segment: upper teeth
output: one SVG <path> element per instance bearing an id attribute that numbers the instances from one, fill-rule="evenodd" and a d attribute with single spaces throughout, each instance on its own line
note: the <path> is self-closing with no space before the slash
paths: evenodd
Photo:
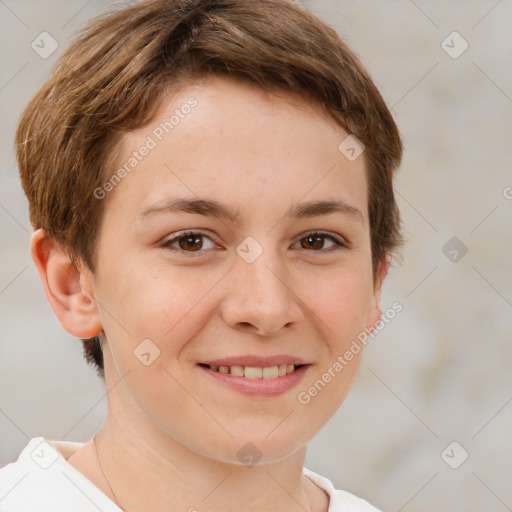
<path id="1" fill-rule="evenodd" d="M 229 366 L 216 366 L 210 365 L 210 370 L 218 372 L 228 374 L 228 373 L 237 376 L 244 376 L 247 378 L 259 378 L 270 379 L 284 376 L 294 371 L 296 365 L 292 364 L 281 364 L 281 365 L 269 367 L 263 367 L 235 366 L 237 365 Z"/>

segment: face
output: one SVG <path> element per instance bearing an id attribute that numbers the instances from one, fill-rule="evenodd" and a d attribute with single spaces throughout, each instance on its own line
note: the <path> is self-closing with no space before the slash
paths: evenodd
<path id="1" fill-rule="evenodd" d="M 135 422 L 146 422 L 192 451 L 219 460 L 241 464 L 240 449 L 250 441 L 267 462 L 280 460 L 302 448 L 335 411 L 349 392 L 362 355 L 354 350 L 349 361 L 344 356 L 360 333 L 379 320 L 378 283 L 373 286 L 364 156 L 350 162 L 337 148 L 348 133 L 299 98 L 270 96 L 254 87 L 216 78 L 204 90 L 192 85 L 169 97 L 150 125 L 124 135 L 117 162 L 115 186 L 107 186 L 106 203 L 96 251 L 97 269 L 90 281 L 107 341 L 105 367 L 108 385 L 124 377 L 115 394 L 133 406 Z"/>

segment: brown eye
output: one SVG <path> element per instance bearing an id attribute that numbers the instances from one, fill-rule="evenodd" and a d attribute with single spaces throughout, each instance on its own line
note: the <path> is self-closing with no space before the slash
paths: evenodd
<path id="1" fill-rule="evenodd" d="M 321 235 L 312 235 L 302 238 L 301 240 L 301 244 L 302 248 L 307 249 L 318 249 L 318 250 L 323 248 L 324 242 L 325 237 Z"/>
<path id="2" fill-rule="evenodd" d="M 200 235 L 186 235 L 188 236 L 178 238 L 179 247 L 184 250 L 196 251 L 201 249 L 203 244 L 202 237 L 204 236 Z"/>
<path id="3" fill-rule="evenodd" d="M 335 236 L 326 233 L 314 232 L 308 234 L 300 239 L 300 244 L 302 249 L 311 250 L 315 252 L 327 252 L 333 250 L 345 248 L 346 246 L 342 241 L 337 239 Z M 332 242 L 331 246 L 325 248 L 324 245 L 326 240 Z"/>
<path id="4" fill-rule="evenodd" d="M 182 232 L 171 238 L 161 243 L 161 247 L 184 253 L 190 253 L 194 252 L 198 253 L 205 252 L 203 249 L 215 248 L 215 245 L 211 239 L 207 235 L 197 232 Z"/>

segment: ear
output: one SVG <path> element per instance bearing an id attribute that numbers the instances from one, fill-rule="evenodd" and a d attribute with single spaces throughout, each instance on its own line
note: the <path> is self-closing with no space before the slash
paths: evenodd
<path id="1" fill-rule="evenodd" d="M 58 243 L 49 237 L 43 229 L 36 229 L 30 239 L 30 250 L 41 279 L 46 297 L 64 329 L 70 334 L 79 338 L 90 338 L 99 334 L 102 330 L 96 302 L 93 295 L 92 284 L 89 273 L 84 269 L 80 270 Z"/>
<path id="2" fill-rule="evenodd" d="M 375 280 L 373 284 L 373 292 L 371 300 L 368 318 L 366 327 L 370 332 L 374 330 L 376 323 L 380 320 L 382 312 L 380 303 L 382 286 L 389 269 L 391 261 L 388 255 L 386 253 L 379 262 Z"/>

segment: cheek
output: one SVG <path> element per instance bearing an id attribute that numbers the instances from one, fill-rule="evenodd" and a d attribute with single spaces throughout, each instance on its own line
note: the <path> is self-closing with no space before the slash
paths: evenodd
<path id="1" fill-rule="evenodd" d="M 170 263 L 156 263 L 152 265 L 145 262 L 144 266 L 135 264 L 127 265 L 116 270 L 103 287 L 111 297 L 110 301 L 115 305 L 127 325 L 134 325 L 134 329 L 146 331 L 137 334 L 161 334 L 167 332 L 180 322 L 200 301 L 205 295 L 211 286 L 210 281 L 214 281 L 212 274 L 194 272 L 184 267 L 174 266 Z"/>
<path id="2" fill-rule="evenodd" d="M 324 343 L 318 347 L 318 366 L 314 374 L 303 383 L 297 394 L 298 410 L 309 420 L 316 418 L 314 427 L 319 429 L 337 409 L 350 391 L 359 368 L 364 349 L 357 337 L 364 333 L 371 308 L 373 284 L 366 272 L 353 269 L 341 269 L 329 279 L 314 280 L 309 282 L 309 286 L 303 288 L 304 303 L 311 307 L 312 312 L 310 316 L 316 323 L 316 328 L 321 333 Z"/>
<path id="3" fill-rule="evenodd" d="M 331 345 L 344 345 L 360 332 L 364 330 L 370 310 L 373 289 L 370 275 L 355 268 L 340 269 L 338 271 L 330 272 L 328 276 L 319 276 L 302 280 L 300 296 L 305 305 L 309 307 L 314 314 L 311 318 L 318 320 L 317 325 L 325 335 L 325 339 L 330 341 Z"/>
<path id="4" fill-rule="evenodd" d="M 202 309 L 200 305 L 202 299 L 213 284 L 214 277 L 194 274 L 182 268 L 175 268 L 160 263 L 144 267 L 124 263 L 105 275 L 97 296 L 100 307 L 102 324 L 113 355 L 116 366 L 121 374 L 141 364 L 135 357 L 147 347 L 153 358 L 153 352 L 162 356 L 159 360 L 167 359 L 167 364 L 172 365 L 184 343 L 191 338 L 202 328 L 204 321 L 200 316 Z"/>

